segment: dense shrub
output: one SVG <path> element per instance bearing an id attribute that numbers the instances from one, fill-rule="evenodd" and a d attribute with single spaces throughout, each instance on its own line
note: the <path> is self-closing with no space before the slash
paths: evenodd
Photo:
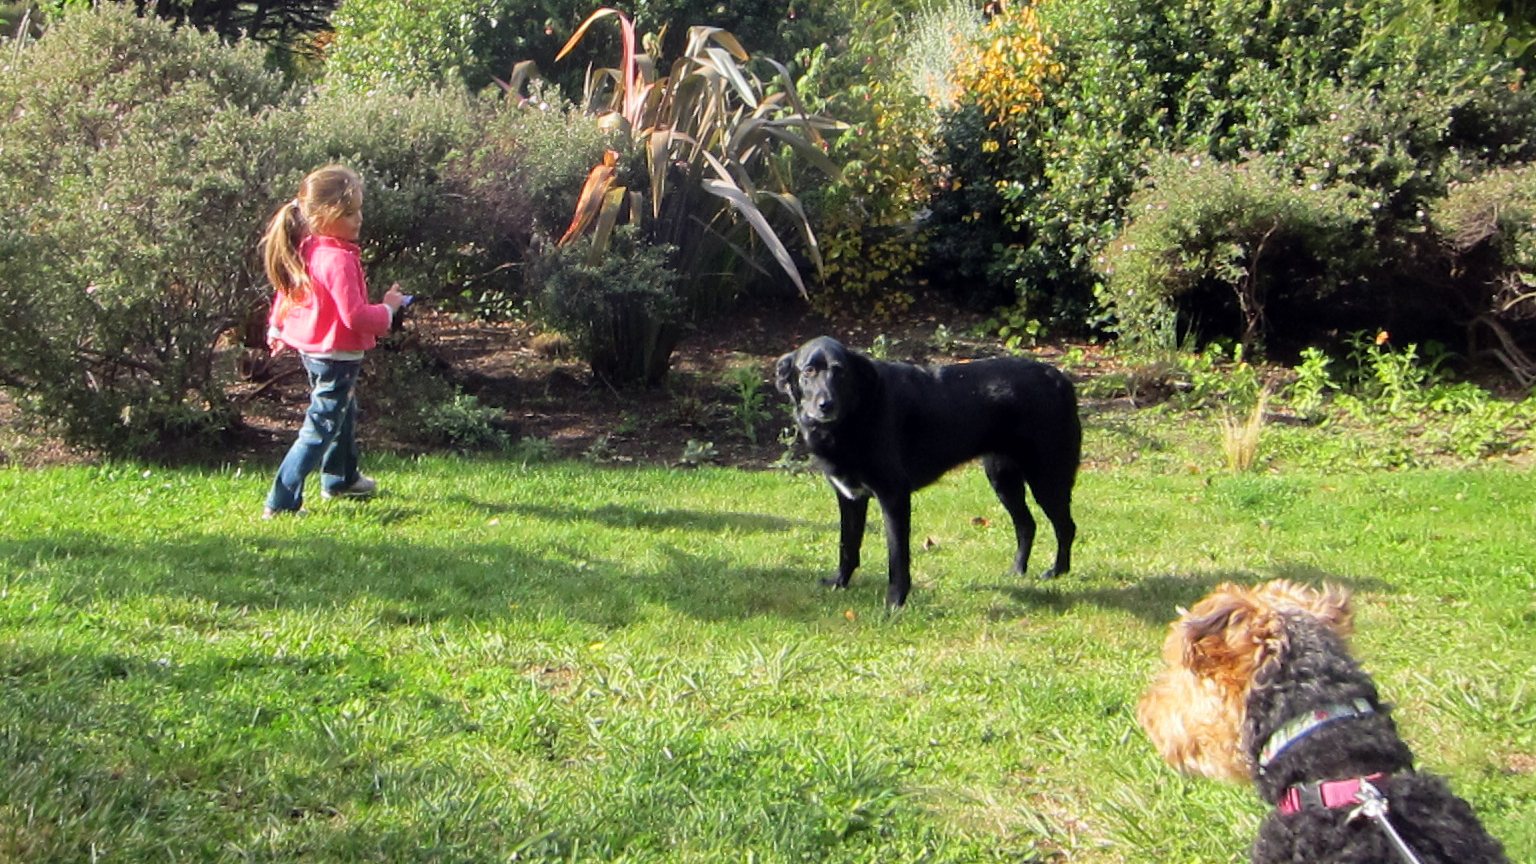
<path id="1" fill-rule="evenodd" d="M 356 166 L 368 184 L 364 239 L 371 280 L 383 286 L 398 280 L 424 299 L 489 316 L 512 311 L 522 291 L 522 264 L 535 231 L 556 232 L 569 217 L 584 169 L 602 152 L 603 137 L 588 119 L 543 102 L 469 96 L 461 89 L 381 86 L 363 100 L 343 89 L 327 88 L 306 105 L 308 142 L 317 162 L 333 158 Z"/>
<path id="2" fill-rule="evenodd" d="M 13 49 L 17 60 L 0 89 L 0 382 L 27 410 L 79 444 L 120 452 L 162 451 L 169 443 L 210 443 L 239 419 L 225 392 L 236 370 L 232 349 L 242 340 L 259 356 L 269 291 L 253 255 L 261 227 L 309 169 L 337 160 L 358 167 L 367 184 L 363 248 L 374 287 L 399 280 L 424 301 L 482 312 L 507 311 L 523 294 L 521 265 L 536 230 L 552 231 L 568 217 L 580 173 L 600 149 L 601 136 L 588 120 L 533 102 L 471 97 L 461 89 L 378 88 L 365 99 L 338 89 L 289 91 L 252 46 L 222 46 L 213 37 L 132 16 L 122 5 L 71 13 L 40 40 Z M 258 361 L 241 365 L 246 374 L 262 374 Z"/>
<path id="3" fill-rule="evenodd" d="M 950 2 L 914 15 L 903 15 L 877 4 L 864 4 L 845 44 L 821 43 L 798 58 L 805 71 L 799 83 L 803 97 L 818 112 L 848 124 L 847 132 L 830 139 L 829 154 L 842 167 L 842 179 L 806 196 L 815 215 L 826 280 L 812 299 L 821 308 L 841 305 L 883 316 L 902 311 L 914 301 L 913 285 L 920 275 L 923 242 L 918 216 L 928 206 L 935 177 L 934 152 L 938 139 L 940 109 L 955 98 L 949 75 L 962 44 L 961 34 L 977 30 L 980 16 L 968 3 Z"/>
<path id="4" fill-rule="evenodd" d="M 570 7 L 570 3 L 530 4 L 501 0 L 489 4 L 475 0 L 443 0 L 425 4 L 408 0 L 348 0 L 330 17 L 336 39 L 327 53 L 326 77 L 332 84 L 357 92 L 384 86 L 409 89 L 442 87 L 479 89 L 492 83 L 492 76 L 507 76 L 516 61 L 552 56 L 563 37 L 552 32 L 556 21 L 568 16 L 570 10 L 545 6 Z"/>
<path id="5" fill-rule="evenodd" d="M 804 264 L 822 269 L 812 229 L 800 196 L 799 165 L 834 176 L 839 172 L 820 144 L 843 125 L 805 110 L 788 69 L 772 59 L 754 60 L 730 32 L 693 26 L 685 54 L 663 72 L 638 51 L 638 32 L 629 17 L 606 6 L 587 20 L 589 25 L 614 18 L 624 42 L 614 70 L 595 71 L 587 89 L 598 124 L 613 130 L 613 147 L 588 173 L 569 226 L 555 243 L 562 246 L 591 238 L 591 264 L 606 253 L 616 225 L 632 226 L 640 243 L 666 250 L 667 283 L 686 321 L 694 323 L 727 307 L 756 284 L 807 292 Z M 626 383 L 658 384 L 682 331 L 637 320 L 623 338 L 607 344 L 636 352 L 634 357 L 612 365 L 612 374 L 644 372 L 643 377 L 624 379 Z"/>
<path id="6" fill-rule="evenodd" d="M 517 63 L 532 60 L 541 75 L 572 99 L 580 96 L 587 67 L 609 65 L 619 49 L 615 33 L 596 33 L 559 61 L 554 58 L 585 17 L 604 4 L 578 0 L 493 0 L 489 2 L 446 0 L 423 4 L 414 0 L 348 0 L 331 16 L 336 38 L 327 58 L 327 76 L 351 90 L 368 89 L 385 84 L 407 87 L 461 85 L 477 91 L 492 84 L 495 77 L 506 78 Z M 728 4 L 710 0 L 643 0 L 621 6 L 647 37 L 645 46 L 661 69 L 683 54 L 690 26 L 713 26 L 732 32 L 754 53 L 788 58 L 805 47 L 831 40 L 848 29 L 842 4 L 796 2 L 792 0 L 737 0 Z"/>
<path id="7" fill-rule="evenodd" d="M 1242 337 L 1253 321 L 1229 312 L 1239 287 L 1265 284 L 1288 292 L 1295 269 L 1250 277 L 1230 262 L 1252 257 L 1259 234 L 1249 236 L 1282 206 L 1293 218 L 1312 211 L 1305 192 L 1321 189 L 1359 205 L 1349 243 L 1311 229 L 1287 236 L 1285 244 L 1306 259 L 1297 288 L 1306 307 L 1327 291 L 1330 304 L 1379 305 L 1385 281 L 1422 268 L 1424 212 L 1454 179 L 1530 157 L 1532 114 L 1512 68 L 1483 50 L 1487 29 L 1458 23 L 1436 4 L 1411 0 L 1279 1 L 1207 0 L 1171 5 L 1151 0 L 1050 0 L 1037 7 L 1061 74 L 1043 76 L 1044 98 L 1033 111 L 1013 116 L 976 107 L 958 112 L 951 128 L 962 141 L 980 140 L 981 150 L 965 148 L 964 194 L 986 197 L 971 207 L 935 208 L 936 218 L 963 219 L 995 202 L 1004 225 L 996 231 L 1003 247 L 972 267 L 1014 285 L 1019 302 L 1040 318 L 1078 329 L 1098 322 L 1121 332 L 1156 333 L 1173 313 L 1186 325 L 1221 323 L 1224 335 Z M 1127 210 L 1132 195 L 1147 182 L 1190 190 L 1193 179 L 1176 170 L 1167 178 L 1148 173 L 1172 163 L 1158 154 L 1181 155 L 1227 166 L 1201 180 L 1226 179 L 1235 226 L 1198 239 L 1200 245 L 1162 259 L 1143 247 L 1139 265 L 1105 270 L 1094 265 L 1107 244 L 1139 217 L 1158 220 L 1142 234 L 1196 237 L 1198 220 L 1214 217 L 1214 208 L 1191 205 L 1148 212 L 1146 192 Z M 1183 304 L 1159 310 L 1143 301 L 1147 277 L 1182 296 Z M 1258 329 L 1272 328 L 1290 299 L 1269 290 Z M 1017 77 L 1039 77 L 1039 60 L 1026 53 L 999 58 L 1014 64 Z M 1423 286 L 1410 277 L 1393 304 L 1403 310 L 1429 308 L 1408 295 Z M 1207 254 L 1225 242 L 1245 248 L 1223 255 Z M 1172 269 L 1155 277 L 1147 270 L 1161 259 Z M 1204 258 L 1212 265 L 1202 273 L 1182 272 Z M 1319 317 L 1292 315 L 1292 321 L 1316 326 Z M 1337 224 L 1332 214 L 1316 226 Z"/>
<path id="8" fill-rule="evenodd" d="M 1128 341 L 1170 345 L 1178 334 L 1172 317 L 1179 311 L 1204 318 L 1198 322 L 1205 331 L 1236 334 L 1250 347 L 1264 325 L 1269 303 L 1283 293 L 1292 304 L 1325 298 L 1361 269 L 1358 259 L 1372 257 L 1369 206 L 1356 186 L 1296 185 L 1286 165 L 1262 156 L 1238 165 L 1193 157 L 1160 160 L 1150 173 L 1155 181 L 1129 199 L 1127 229 L 1104 249 L 1098 260 L 1114 291 L 1115 310 L 1122 321 L 1137 323 L 1124 334 Z"/>
<path id="9" fill-rule="evenodd" d="M 0 382 L 31 412 L 78 442 L 124 452 L 209 437 L 226 427 L 232 415 L 215 362 L 220 336 L 266 294 L 250 258 L 258 227 L 276 199 L 272 177 L 298 164 L 299 115 L 287 110 L 282 81 L 263 70 L 260 52 L 252 47 L 225 48 L 214 37 L 135 17 L 126 8 L 111 5 L 67 14 L 41 40 L 22 46 L 0 84 L 0 311 Z"/>
<path id="10" fill-rule="evenodd" d="M 1523 165 L 1516 168 L 1488 172 L 1467 183 L 1454 184 L 1445 198 L 1436 203 L 1429 217 L 1450 256 L 1450 266 L 1459 274 L 1453 299 L 1458 307 L 1456 318 L 1469 322 L 1469 351 L 1496 359 L 1526 388 L 1536 384 L 1536 352 L 1531 325 L 1536 319 L 1536 167 Z"/>
<path id="11" fill-rule="evenodd" d="M 617 228 L 607 249 L 594 255 L 592 239 L 585 239 L 569 245 L 548 247 L 535 261 L 532 281 L 541 287 L 540 301 L 544 317 L 571 340 L 577 353 L 588 361 L 594 372 L 610 382 L 660 382 L 669 368 L 669 354 L 687 320 L 687 307 L 673 289 L 678 277 L 668 263 L 675 249 L 647 241 L 633 225 Z"/>
<path id="12" fill-rule="evenodd" d="M 482 124 L 476 144 L 451 155 L 441 169 L 444 184 L 450 189 L 471 237 L 477 237 L 473 249 L 483 249 L 477 268 L 446 284 L 446 290 L 457 291 L 457 304 L 481 317 L 500 318 L 523 312 L 524 304 L 537 289 L 526 284 L 525 266 L 540 239 L 556 236 L 566 227 L 577 202 L 582 174 L 598 161 L 612 138 L 586 116 L 569 107 L 536 96 L 523 104 L 508 99 Z M 463 256 L 472 250 L 462 244 L 454 254 Z"/>

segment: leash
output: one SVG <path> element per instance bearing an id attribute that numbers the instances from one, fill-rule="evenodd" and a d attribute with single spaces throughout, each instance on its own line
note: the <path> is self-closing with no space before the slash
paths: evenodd
<path id="1" fill-rule="evenodd" d="M 1369 780 L 1362 778 L 1355 798 L 1361 803 L 1348 815 L 1348 821 L 1352 822 L 1362 817 L 1370 819 L 1379 824 L 1395 849 L 1407 864 L 1421 864 L 1421 862 L 1391 824 L 1387 817 L 1389 806 L 1388 800 Z"/>

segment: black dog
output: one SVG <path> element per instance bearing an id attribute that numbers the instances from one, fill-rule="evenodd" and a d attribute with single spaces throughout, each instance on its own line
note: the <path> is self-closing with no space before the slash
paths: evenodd
<path id="1" fill-rule="evenodd" d="M 796 423 L 814 459 L 836 490 L 840 513 L 840 550 L 838 571 L 826 584 L 844 588 L 860 562 L 860 549 L 871 494 L 879 501 L 884 515 L 888 556 L 888 606 L 901 607 L 910 591 L 910 519 L 912 494 L 968 460 L 981 456 L 989 482 L 1013 520 L 1017 544 L 1014 572 L 1025 573 L 1036 527 L 1025 500 L 1026 483 L 1053 526 L 1057 542 L 1056 562 L 1043 578 L 1067 573 L 1076 529 L 1069 508 L 1080 457 L 1081 430 L 1073 384 L 1060 371 L 1039 362 L 1017 358 L 1000 358 L 933 368 L 874 360 L 821 336 L 777 360 L 777 387 L 794 401 Z"/>

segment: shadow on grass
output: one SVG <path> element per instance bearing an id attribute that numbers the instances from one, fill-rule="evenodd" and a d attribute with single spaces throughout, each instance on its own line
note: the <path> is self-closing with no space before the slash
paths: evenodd
<path id="1" fill-rule="evenodd" d="M 1032 584 L 1002 585 L 998 584 L 977 586 L 976 590 L 995 591 L 1008 597 L 1020 607 L 1019 615 L 1044 609 L 1060 613 L 1082 605 L 1123 611 L 1151 624 L 1170 622 L 1176 617 L 1178 608 L 1192 606 L 1222 583 L 1255 584 L 1281 578 L 1305 584 L 1337 583 L 1355 591 L 1391 592 L 1396 589 L 1390 583 L 1374 577 L 1359 578 L 1345 577 L 1304 564 L 1281 562 L 1265 573 L 1250 571 L 1194 571 L 1189 574 L 1140 577 L 1127 573 L 1110 574 L 1108 578 L 1123 586 L 1108 588 L 1073 586 L 1071 574 L 1050 582 L 1036 581 Z M 1007 609 L 994 611 L 994 617 L 1007 617 Z"/>
<path id="2" fill-rule="evenodd" d="M 763 533 L 818 524 L 813 521 L 753 513 L 711 512 L 674 508 L 652 511 L 610 504 L 591 507 L 563 504 L 493 504 L 461 496 L 449 496 L 449 502 L 473 508 L 489 515 L 515 515 L 560 523 L 591 522 L 614 528 L 632 528 L 651 531 L 682 530 L 704 533 L 742 532 Z"/>
<path id="3" fill-rule="evenodd" d="M 489 621 L 549 618 L 613 628 L 628 626 L 661 610 L 703 621 L 745 620 L 764 617 L 811 623 L 851 607 L 871 613 L 882 610 L 886 579 L 881 567 L 864 569 L 848 591 L 831 591 L 819 586 L 834 564 L 836 526 L 827 521 L 750 512 L 719 512 L 608 503 L 497 503 L 459 494 L 445 500 L 476 514 L 576 526 L 607 535 L 600 554 L 579 539 L 532 547 L 489 537 L 466 543 L 458 533 L 440 543 L 343 540 L 327 534 L 325 512 L 297 524 L 271 524 L 245 534 L 190 534 L 157 542 L 80 529 L 38 537 L 0 540 L 0 561 L 19 574 L 37 573 L 49 582 L 48 594 L 62 605 L 77 606 L 164 597 L 164 615 L 197 614 L 175 600 L 201 601 L 226 609 L 361 609 L 386 626 L 411 626 L 452 619 Z M 977 586 L 1011 600 L 989 613 L 995 618 L 1088 606 L 1121 610 L 1152 624 L 1172 620 L 1177 607 L 1191 605 L 1222 581 L 1256 582 L 1283 577 L 1306 583 L 1334 581 L 1358 590 L 1391 591 L 1384 580 L 1346 578 L 1298 563 L 1282 563 L 1263 573 L 1233 570 L 1147 577 L 1125 572 L 1099 574 L 1087 585 L 1072 574 L 1052 582 L 1021 580 Z M 659 534 L 768 535 L 783 533 L 802 544 L 808 529 L 816 534 L 817 561 L 749 566 L 733 557 L 729 545 L 702 551 Z M 420 508 L 383 496 L 368 506 L 366 520 L 385 527 L 421 517 Z M 635 532 L 636 544 L 613 543 L 614 532 Z"/>
<path id="4" fill-rule="evenodd" d="M 664 607 L 677 614 L 705 621 L 743 620 L 766 616 L 802 621 L 820 620 L 829 613 L 829 594 L 816 585 L 821 573 L 794 566 L 746 567 L 724 555 L 699 553 L 676 545 L 649 541 L 634 553 L 650 562 L 598 557 L 572 543 L 527 550 L 501 541 L 427 546 L 421 542 L 368 544 L 311 533 L 308 524 L 282 535 L 198 536 L 152 544 L 88 531 L 57 532 L 49 537 L 0 540 L 0 561 L 18 582 L 44 580 L 55 614 L 69 617 L 92 605 L 164 600 L 161 614 L 184 626 L 217 628 L 222 624 L 176 601 L 199 601 L 219 610 L 338 610 L 357 606 L 385 626 L 409 626 L 454 619 L 481 620 L 558 618 L 612 628 L 630 625 Z M 713 531 L 729 524 L 767 532 L 780 520 L 727 514 L 717 517 Z M 607 508 L 617 525 L 646 524 L 655 514 L 618 515 L 617 508 Z M 391 508 L 382 519 L 409 518 Z M 869 603 L 880 602 L 871 588 Z"/>

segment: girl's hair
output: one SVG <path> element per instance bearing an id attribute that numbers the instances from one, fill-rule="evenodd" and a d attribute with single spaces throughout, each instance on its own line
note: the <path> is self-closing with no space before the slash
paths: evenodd
<path id="1" fill-rule="evenodd" d="M 267 276 L 275 288 L 286 297 L 301 298 L 308 292 L 309 278 L 299 251 L 302 241 L 318 227 L 355 214 L 361 210 L 363 194 L 362 180 L 358 173 L 345 166 L 329 165 L 311 172 L 301 183 L 296 197 L 280 206 L 270 220 L 259 244 Z"/>

